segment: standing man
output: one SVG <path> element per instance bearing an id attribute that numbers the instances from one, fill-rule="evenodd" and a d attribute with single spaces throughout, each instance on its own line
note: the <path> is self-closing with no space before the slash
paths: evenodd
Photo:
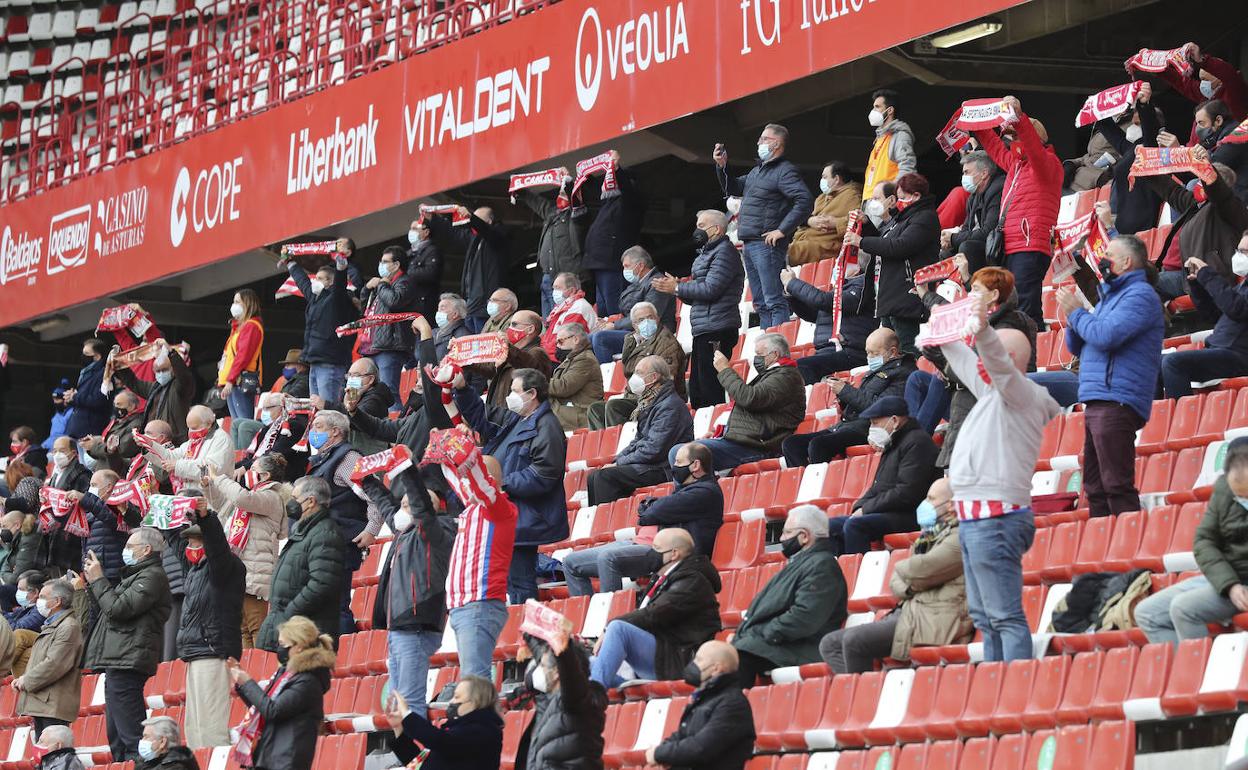
<path id="1" fill-rule="evenodd" d="M 309 278 L 307 271 L 295 261 L 287 261 L 287 270 L 306 301 L 304 335 L 302 351 L 303 360 L 310 366 L 309 394 L 328 400 L 337 400 L 342 394 L 346 370 L 351 361 L 352 337 L 337 337 L 335 328 L 359 317 L 348 288 L 348 260 L 352 248 L 349 239 L 338 239 L 338 251 L 334 254 L 332 264 L 320 267 L 313 278 Z M 289 259 L 283 250 L 282 260 Z"/>
<path id="2" fill-rule="evenodd" d="M 778 124 L 767 124 L 758 138 L 758 164 L 747 175 L 732 177 L 727 170 L 728 155 L 722 144 L 716 145 L 713 155 L 720 184 L 725 196 L 742 196 L 737 235 L 744 243 L 744 260 L 755 308 L 763 328 L 775 327 L 789 320 L 789 306 L 778 276 L 786 266 L 788 243 L 799 226 L 805 223 L 812 213 L 812 197 L 795 165 L 783 157 L 788 139 L 788 129 Z"/>
<path id="3" fill-rule="evenodd" d="M 444 261 L 439 249 L 431 237 L 431 230 L 427 221 L 423 217 L 412 222 L 408 232 L 408 238 L 410 249 L 407 254 L 407 270 L 412 286 L 411 309 L 429 318 L 433 317 L 437 307 L 437 299 L 441 292 L 441 279 Z"/>
<path id="4" fill-rule="evenodd" d="M 146 400 L 143 416 L 142 425 L 159 420 L 171 425 L 174 443 L 180 443 L 186 440 L 186 415 L 194 397 L 195 389 L 194 377 L 181 355 L 161 340 L 161 348 L 153 364 L 155 382 L 139 379 L 132 369 L 121 369 L 113 373 L 114 382 Z"/>
<path id="5" fill-rule="evenodd" d="M 464 250 L 464 262 L 461 278 L 461 293 L 468 306 L 466 321 L 471 333 L 480 333 L 490 315 L 487 311 L 487 303 L 502 282 L 502 278 L 510 263 L 508 235 L 504 226 L 497 222 L 493 208 L 482 206 L 471 212 L 461 204 L 456 215 L 468 219 L 467 226 L 454 226 L 450 218 L 440 215 L 428 216 L 426 221 L 435 238 L 444 243 L 449 242 Z"/>
<path id="6" fill-rule="evenodd" d="M 619 165 L 620 155 L 613 149 L 610 153 L 616 166 L 604 176 L 601 193 L 602 205 L 589 228 L 585 240 L 583 268 L 593 274 L 597 313 L 604 318 L 622 311 L 627 315 L 627 310 L 621 307 L 621 294 L 624 289 L 624 280 L 619 266 L 623 252 L 639 243 L 646 202 L 638 187 L 633 173 Z"/>
<path id="7" fill-rule="evenodd" d="M 871 195 L 877 185 L 883 182 L 893 182 L 899 177 L 916 171 L 917 163 L 914 148 L 914 134 L 911 128 L 897 117 L 898 93 L 891 89 L 877 89 L 872 96 L 872 108 L 868 116 L 869 124 L 875 128 L 876 137 L 867 164 L 862 192 L 864 203 Z"/>
<path id="8" fill-rule="evenodd" d="M 472 333 L 466 322 L 468 308 L 464 298 L 452 293 L 445 293 L 440 296 L 435 315 L 435 321 L 437 328 L 435 336 L 435 347 L 438 360 L 441 361 L 445 356 L 453 339 L 469 335 Z"/>
<path id="9" fill-rule="evenodd" d="M 374 315 L 409 312 L 415 307 L 415 296 L 411 278 L 404 269 L 405 254 L 401 247 L 391 246 L 383 251 L 378 266 L 378 276 L 372 278 L 364 285 L 363 298 L 366 315 Z M 371 357 L 377 366 L 380 380 L 387 385 L 394 396 L 393 406 L 397 409 L 403 408 L 398 399 L 400 378 L 403 368 L 411 362 L 415 339 L 408 323 L 395 323 L 382 325 L 365 331 L 367 339 L 361 341 L 360 352 Z"/>
<path id="10" fill-rule="evenodd" d="M 56 724 L 67 725 L 77 718 L 80 704 L 81 672 L 78 665 L 83 651 L 82 629 L 72 609 L 74 589 L 67 581 L 57 580 L 46 582 L 40 591 L 36 606 L 40 615 L 46 618 L 31 649 L 29 661 L 23 675 L 13 680 L 12 687 L 19 693 L 16 706 L 17 715 L 33 717 L 35 733 L 41 734 L 46 727 Z"/>
<path id="11" fill-rule="evenodd" d="M 203 404 L 191 407 L 184 419 L 188 429 L 188 439 L 180 446 L 171 450 L 156 444 L 152 450 L 161 460 L 162 467 L 168 472 L 175 491 L 185 484 L 197 484 L 200 477 L 200 467 L 205 464 L 210 464 L 222 469 L 232 469 L 234 465 L 234 446 L 228 433 L 217 426 L 215 413 Z"/>
<path id="12" fill-rule="evenodd" d="M 1085 310 L 1070 288 L 1058 290 L 1057 299 L 1068 323 L 1066 341 L 1071 352 L 1080 359 L 1079 398 L 1085 405 L 1085 436 L 1083 481 L 1091 516 L 1102 516 L 1141 509 L 1135 482 L 1134 435 L 1149 419 L 1162 361 L 1162 345 L 1165 323 L 1160 301 L 1147 276 L 1148 254 L 1146 245 L 1135 235 L 1119 235 L 1110 242 L 1101 269 L 1104 280 L 1097 290 L 1101 299 L 1092 311 Z"/>
<path id="13" fill-rule="evenodd" d="M 119 474 L 126 473 L 133 458 L 139 450 L 133 439 L 133 430 L 141 430 L 145 424 L 143 413 L 138 410 L 139 403 L 136 395 L 128 390 L 118 390 L 113 397 L 113 416 L 100 436 L 84 436 L 79 443 L 90 459 L 85 461 L 91 468 L 108 468 Z"/>
<path id="14" fill-rule="evenodd" d="M 553 372 L 552 360 L 540 343 L 543 327 L 541 318 L 532 310 L 519 310 L 512 315 L 504 332 L 508 343 L 506 359 L 494 368 L 487 387 L 488 392 L 487 403 L 492 406 L 505 407 L 514 374 L 518 370 L 528 368 L 535 369 L 548 378 Z"/>
<path id="15" fill-rule="evenodd" d="M 80 371 L 76 385 L 64 394 L 64 400 L 73 410 L 66 424 L 66 434 L 72 438 L 79 439 L 87 435 L 99 435 L 109 421 L 113 404 L 101 389 L 105 366 L 105 359 L 109 353 L 109 346 L 103 340 L 92 338 L 83 342 L 82 353 L 85 365 Z"/>
<path id="16" fill-rule="evenodd" d="M 567 169 L 562 167 L 563 185 L 553 201 L 548 194 L 541 194 L 528 190 L 522 190 L 517 197 L 543 222 L 538 247 L 538 264 L 542 274 L 540 287 L 541 293 L 541 316 L 546 317 L 557 303 L 552 298 L 554 279 L 560 273 L 580 274 L 583 266 L 582 261 L 587 209 L 584 205 L 576 205 L 566 192 L 573 179 Z"/>

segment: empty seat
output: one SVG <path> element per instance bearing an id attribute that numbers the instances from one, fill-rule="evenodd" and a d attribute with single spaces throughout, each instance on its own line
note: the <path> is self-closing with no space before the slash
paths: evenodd
<path id="1" fill-rule="evenodd" d="M 1093 739 L 1086 766 L 1100 770 L 1130 770 L 1134 765 L 1136 739 L 1134 722 L 1125 721 L 1112 721 L 1095 725 Z"/>
<path id="2" fill-rule="evenodd" d="M 805 746 L 810 749 L 834 749 L 838 747 L 837 730 L 847 719 L 859 680 L 858 675 L 846 674 L 839 674 L 834 676 L 830 684 L 819 722 L 814 728 L 805 731 L 803 737 Z M 781 739 L 786 743 L 793 744 L 793 734 L 787 730 Z"/>
<path id="3" fill-rule="evenodd" d="M 1084 521 L 1073 566 L 1073 574 L 1078 574 L 1101 571 L 1111 538 L 1116 517 L 1112 516 L 1105 516 Z"/>
<path id="4" fill-rule="evenodd" d="M 1248 682 L 1244 682 L 1245 668 L 1245 656 L 1248 652 L 1248 633 L 1221 634 L 1214 638 L 1196 700 L 1202 713 L 1234 710 L 1240 702 L 1248 698 Z"/>
<path id="5" fill-rule="evenodd" d="M 751 690 L 751 697 L 757 691 L 764 697 L 765 711 L 754 713 L 757 725 L 756 734 L 756 745 L 763 749 L 776 750 L 782 748 L 782 735 L 793 721 L 801 682 L 791 682 L 767 687 L 756 687 Z"/>
<path id="6" fill-rule="evenodd" d="M 1107 651 L 1104 656 L 1095 692 L 1089 706 L 1090 717 L 1094 719 L 1119 719 L 1123 717 L 1123 703 L 1127 699 L 1139 654 L 1139 648 L 1132 645 Z"/>
<path id="7" fill-rule="evenodd" d="M 778 736 L 770 735 L 765 739 L 760 735 L 757 743 L 761 748 L 770 749 L 798 750 L 806 748 L 805 732 L 817 727 L 821 719 L 830 686 L 833 680 L 827 677 L 818 677 L 800 681 L 791 719 L 780 732 Z"/>
<path id="8" fill-rule="evenodd" d="M 1113 531 L 1108 546 L 1097 570 L 1119 571 L 1124 572 L 1132 569 L 1132 564 L 1139 550 L 1148 513 L 1143 511 L 1118 514 L 1114 519 Z"/>
<path id="9" fill-rule="evenodd" d="M 869 727 L 875 716 L 879 704 L 884 682 L 884 674 L 880 672 L 867 672 L 858 675 L 858 681 L 848 715 L 836 733 L 837 744 L 841 746 L 862 746 L 866 744 L 865 730 Z"/>
<path id="10" fill-rule="evenodd" d="M 965 706 L 970 686 L 973 667 L 968 664 L 956 664 L 945 667 L 940 680 L 940 685 L 924 728 L 927 737 L 934 740 L 958 738 L 957 721 Z"/>
<path id="11" fill-rule="evenodd" d="M 956 721 L 956 730 L 961 737 L 971 737 L 987 735 L 990 730 L 990 722 L 1001 692 L 1006 666 L 1004 662 L 987 662 L 976 665 L 963 713 Z"/>
<path id="12" fill-rule="evenodd" d="M 873 745 L 896 742 L 898 738 L 896 730 L 906 714 L 917 672 L 911 668 L 890 669 L 886 674 L 875 714 L 870 724 L 863 732 L 867 743 Z"/>
<path id="13" fill-rule="evenodd" d="M 1091 707 L 1097 692 L 1101 670 L 1104 660 L 1104 653 L 1100 651 L 1090 651 L 1077 654 L 1070 666 L 1067 681 L 1061 701 L 1056 711 L 1057 723 L 1062 725 L 1082 723 L 1089 721 L 1091 713 Z"/>
<path id="14" fill-rule="evenodd" d="M 990 721 L 990 729 L 995 733 L 1012 733 L 1021 731 L 1023 726 L 1022 720 L 1023 714 L 1026 710 L 1039 662 L 1033 659 L 1012 660 L 1006 668 L 1000 696 Z"/>
<path id="15" fill-rule="evenodd" d="M 1190 716 L 1198 713 L 1199 707 L 1197 695 L 1200 687 L 1203 682 L 1206 665 L 1212 645 L 1212 639 L 1206 638 L 1181 640 L 1175 653 L 1173 666 L 1160 700 L 1161 709 L 1167 717 Z"/>
<path id="16" fill-rule="evenodd" d="M 991 770 L 990 762 L 995 744 L 995 740 L 990 738 L 974 738 L 965 742 L 958 753 L 957 770 Z M 960 744 L 956 741 L 943 741 L 932 744 L 933 748 L 950 744 L 956 746 Z"/>
<path id="17" fill-rule="evenodd" d="M 1050 728 L 1056 723 L 1055 714 L 1063 693 L 1069 666 L 1069 657 L 1063 655 L 1049 657 L 1039 660 L 1028 700 L 1028 704 L 1021 717 L 1023 727 L 1030 730 Z"/>
<path id="18" fill-rule="evenodd" d="M 919 742 L 926 739 L 925 727 L 936 698 L 942 669 L 935 666 L 922 666 L 915 670 L 905 714 L 893 731 L 899 741 L 906 742 Z"/>

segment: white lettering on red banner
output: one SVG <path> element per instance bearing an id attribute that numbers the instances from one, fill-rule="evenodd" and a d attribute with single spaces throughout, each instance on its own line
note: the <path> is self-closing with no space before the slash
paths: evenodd
<path id="1" fill-rule="evenodd" d="M 147 219 L 148 189 L 145 184 L 98 201 L 96 211 L 99 227 L 95 235 L 94 247 L 97 257 L 105 257 L 143 245 L 145 238 Z"/>
<path id="2" fill-rule="evenodd" d="M 8 285 L 28 277 L 33 284 L 38 271 L 42 253 L 42 238 L 30 238 L 26 232 L 14 232 L 13 228 L 6 225 L 0 243 L 0 253 L 3 263 L 0 272 L 0 285 Z"/>
<path id="3" fill-rule="evenodd" d="M 370 103 L 367 115 L 361 123 L 344 131 L 341 126 L 341 117 L 335 118 L 333 131 L 324 137 L 312 138 L 308 127 L 297 133 L 290 133 L 286 193 L 290 195 L 345 178 L 377 165 L 377 135 L 379 120 L 374 117 L 374 107 Z"/>
<path id="4" fill-rule="evenodd" d="M 936 346 L 950 343 L 963 338 L 967 335 L 968 322 L 974 315 L 976 303 L 980 301 L 976 295 L 970 295 L 955 302 L 936 306 L 931 309 L 930 317 L 922 341 L 923 346 Z"/>
<path id="5" fill-rule="evenodd" d="M 170 219 L 170 238 L 174 247 L 180 246 L 186 233 L 189 206 L 189 222 L 196 234 L 214 228 L 223 221 L 236 221 L 241 217 L 237 207 L 241 186 L 239 182 L 239 171 L 244 159 L 239 155 L 232 160 L 198 171 L 192 188 L 190 171 L 185 167 L 181 168 L 175 180 Z"/>
<path id="6" fill-rule="evenodd" d="M 84 264 L 87 260 L 90 238 L 91 206 L 85 205 L 57 215 L 51 221 L 49 229 L 49 256 L 46 267 L 47 275 L 54 275 L 66 269 Z"/>
<path id="7" fill-rule="evenodd" d="M 614 81 L 621 75 L 631 76 L 635 73 L 647 71 L 653 65 L 665 63 L 691 51 L 683 1 L 662 9 L 641 14 L 614 26 L 605 28 L 595 7 L 588 7 L 582 16 L 577 36 L 576 54 L 573 60 L 577 97 L 582 110 L 588 112 L 595 107 L 602 84 L 604 58 L 606 63 L 609 80 Z"/>
<path id="8" fill-rule="evenodd" d="M 517 119 L 541 112 L 543 100 L 543 77 L 550 67 L 550 57 L 546 56 L 527 62 L 523 74 L 514 67 L 476 80 L 465 111 L 463 84 L 451 90 L 431 94 L 417 101 L 414 107 L 404 105 L 405 133 L 408 153 L 438 146 L 445 141 L 456 141 L 503 126 Z"/>

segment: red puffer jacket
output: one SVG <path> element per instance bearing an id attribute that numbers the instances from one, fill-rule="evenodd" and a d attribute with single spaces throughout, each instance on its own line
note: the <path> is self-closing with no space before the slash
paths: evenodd
<path id="1" fill-rule="evenodd" d="M 1062 163 L 1053 149 L 1044 143 L 1026 115 L 1021 113 L 1015 125 L 1017 138 L 1008 148 L 994 130 L 979 130 L 974 133 L 981 146 L 1007 174 L 1002 199 L 1003 208 L 1007 206 L 1004 230 L 1006 255 L 1030 250 L 1051 256 L 1051 233 L 1057 221 L 1060 206 L 1063 171 Z"/>

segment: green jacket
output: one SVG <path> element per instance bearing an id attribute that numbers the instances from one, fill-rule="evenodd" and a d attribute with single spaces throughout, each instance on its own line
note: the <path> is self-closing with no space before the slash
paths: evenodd
<path id="1" fill-rule="evenodd" d="M 1213 589 L 1224 597 L 1235 584 L 1248 584 L 1248 510 L 1238 503 L 1224 476 L 1217 479 L 1205 514 L 1196 531 L 1193 547 L 1194 556 L 1201 570 Z"/>
<path id="2" fill-rule="evenodd" d="M 122 568 L 119 582 L 114 586 L 104 577 L 92 581 L 88 588 L 89 601 L 98 609 L 99 615 L 88 639 L 84 667 L 95 670 L 126 669 L 150 676 L 154 674 L 161 659 L 165 623 L 171 615 L 172 598 L 166 573 L 160 554 L 152 554 L 136 564 Z"/>
<path id="3" fill-rule="evenodd" d="M 781 365 L 770 368 L 746 384 L 733 368 L 726 368 L 719 372 L 718 379 L 733 404 L 723 437 L 742 445 L 767 452 L 779 452 L 782 441 L 793 434 L 805 416 L 805 382 L 796 366 Z"/>
<path id="4" fill-rule="evenodd" d="M 793 556 L 753 599 L 733 641 L 735 647 L 768 660 L 778 667 L 820 662 L 819 643 L 823 636 L 842 627 L 847 615 L 847 586 L 830 541 L 823 537 L 809 548 Z"/>
<path id="5" fill-rule="evenodd" d="M 327 633 L 337 639 L 340 629 L 340 595 L 343 585 L 344 555 L 347 546 L 330 516 L 328 508 L 324 508 L 291 526 L 287 543 L 278 558 L 271 586 L 269 612 L 262 625 L 256 640 L 256 646 L 276 653 L 278 645 L 278 627 L 292 616 L 301 615 L 313 620 L 322 633 Z"/>

